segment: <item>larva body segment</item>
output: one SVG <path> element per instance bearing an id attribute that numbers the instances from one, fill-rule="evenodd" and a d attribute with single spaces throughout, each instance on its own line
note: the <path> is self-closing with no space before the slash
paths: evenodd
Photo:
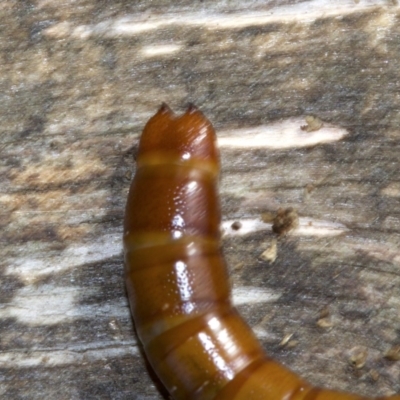
<path id="1" fill-rule="evenodd" d="M 124 237 L 126 282 L 134 323 L 148 360 L 173 399 L 230 400 L 357 400 L 360 396 L 313 388 L 290 371 L 266 356 L 251 330 L 241 318 L 231 303 L 227 272 L 219 241 L 220 210 L 217 189 L 219 169 L 219 157 L 214 129 L 208 120 L 194 106 L 181 116 L 175 116 L 167 106 L 163 105 L 147 124 L 141 137 L 137 159 L 137 169 L 128 197 L 124 227 Z M 400 396 L 392 396 L 391 400 L 400 400 Z"/>

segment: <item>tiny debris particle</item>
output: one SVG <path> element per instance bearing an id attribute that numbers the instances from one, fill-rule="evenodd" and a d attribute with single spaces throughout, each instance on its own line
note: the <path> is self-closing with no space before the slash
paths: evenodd
<path id="1" fill-rule="evenodd" d="M 132 177 L 132 171 L 126 171 L 124 176 L 126 180 L 131 181 Z"/>
<path id="2" fill-rule="evenodd" d="M 272 263 L 276 260 L 277 256 L 277 241 L 275 238 L 271 243 L 269 247 L 260 255 L 260 258 L 265 261 Z"/>
<path id="3" fill-rule="evenodd" d="M 349 361 L 354 368 L 356 369 L 360 369 L 364 367 L 365 366 L 368 354 L 368 350 L 365 348 L 357 347 L 352 350 L 352 355 L 349 357 Z"/>
<path id="4" fill-rule="evenodd" d="M 320 319 L 325 318 L 327 318 L 330 314 L 329 307 L 327 306 L 325 307 L 319 311 L 319 317 Z"/>
<path id="5" fill-rule="evenodd" d="M 369 372 L 370 377 L 374 380 L 372 381 L 376 381 L 378 380 L 380 376 L 379 372 L 374 369 L 371 369 Z"/>
<path id="6" fill-rule="evenodd" d="M 331 319 L 327 317 L 323 318 L 320 318 L 317 322 L 317 326 L 324 329 L 328 329 L 332 328 L 334 324 L 333 323 Z"/>
<path id="7" fill-rule="evenodd" d="M 307 125 L 301 126 L 301 130 L 308 132 L 312 132 L 317 131 L 322 128 L 323 124 L 323 123 L 319 118 L 312 116 L 306 116 L 305 119 L 305 123 L 306 121 Z"/>
<path id="8" fill-rule="evenodd" d="M 290 207 L 286 209 L 279 208 L 273 222 L 272 229 L 275 234 L 281 235 L 285 234 L 294 229 L 298 227 L 299 221 L 298 215 L 296 210 Z"/>
<path id="9" fill-rule="evenodd" d="M 291 349 L 295 347 L 299 344 L 299 341 L 297 340 L 288 340 L 287 343 L 281 344 L 285 339 L 285 337 L 279 345 L 280 347 L 284 347 L 288 349 Z"/>
<path id="10" fill-rule="evenodd" d="M 282 340 L 278 345 L 282 347 L 287 346 L 294 334 L 295 333 L 289 333 L 284 336 Z"/>
<path id="11" fill-rule="evenodd" d="M 297 346 L 299 342 L 298 340 L 291 340 L 287 343 L 286 347 L 289 348 L 293 348 Z"/>
<path id="12" fill-rule="evenodd" d="M 237 231 L 237 230 L 241 229 L 242 225 L 242 223 L 238 221 L 236 221 L 232 223 L 231 226 L 232 229 Z"/>
<path id="13" fill-rule="evenodd" d="M 385 354 L 384 356 L 387 360 L 392 361 L 399 361 L 400 359 L 400 345 L 396 345 L 396 346 L 391 347 Z"/>

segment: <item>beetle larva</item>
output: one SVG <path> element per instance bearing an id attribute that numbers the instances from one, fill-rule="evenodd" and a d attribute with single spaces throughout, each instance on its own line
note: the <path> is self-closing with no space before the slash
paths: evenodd
<path id="1" fill-rule="evenodd" d="M 313 387 L 266 355 L 252 332 L 232 305 L 226 267 L 220 248 L 220 213 L 217 189 L 219 170 L 219 157 L 214 129 L 202 113 L 192 106 L 181 116 L 176 116 L 164 105 L 148 122 L 141 137 L 137 158 L 137 170 L 131 186 L 127 203 L 124 227 L 124 239 L 127 287 L 131 309 L 138 335 L 148 359 L 158 376 L 174 399 L 229 400 L 355 400 L 363 397 Z M 386 399 L 400 400 L 400 394 Z"/>

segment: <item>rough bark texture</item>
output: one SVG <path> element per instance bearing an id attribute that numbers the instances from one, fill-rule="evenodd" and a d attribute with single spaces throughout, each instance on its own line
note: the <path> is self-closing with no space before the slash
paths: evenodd
<path id="1" fill-rule="evenodd" d="M 136 141 L 146 121 L 164 100 L 178 112 L 192 101 L 212 120 L 220 139 L 223 166 L 221 196 L 225 226 L 223 246 L 231 270 L 235 301 L 243 316 L 255 330 L 268 353 L 314 384 L 374 396 L 400 392 L 400 363 L 384 359 L 385 351 L 400 343 L 400 160 L 400 9 L 395 1 L 201 1 L 32 1 L 3 0 L 0 7 L 1 30 L 0 119 L 0 208 L 0 397 L 7 399 L 162 399 L 149 375 L 137 344 L 124 291 L 121 237 L 124 208 L 134 164 Z M 297 210 L 300 218 L 299 228 L 277 240 L 277 258 L 271 263 L 260 255 L 273 246 L 275 238 L 266 215 L 290 206 Z M 320 129 L 299 129 L 310 114 L 324 122 Z M 233 221 L 242 222 L 239 230 L 227 229 Z M 289 334 L 291 338 L 285 346 L 279 344 Z"/>

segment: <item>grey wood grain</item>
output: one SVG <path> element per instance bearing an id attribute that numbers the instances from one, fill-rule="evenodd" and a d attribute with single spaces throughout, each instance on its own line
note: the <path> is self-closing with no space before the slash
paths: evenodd
<path id="1" fill-rule="evenodd" d="M 267 352 L 314 384 L 374 396 L 400 392 L 400 364 L 383 358 L 386 350 L 400 343 L 399 205 L 400 97 L 400 9 L 394 1 L 279 1 L 191 1 L 93 2 L 3 1 L 1 6 L 0 143 L 0 243 L 0 397 L 8 399 L 160 399 L 162 395 L 149 375 L 138 347 L 124 290 L 121 237 L 124 206 L 134 166 L 133 158 L 138 138 L 145 123 L 164 100 L 179 113 L 190 101 L 198 105 L 214 124 L 219 135 L 222 158 L 221 197 L 226 230 L 222 243 L 231 271 L 235 302 L 245 319 L 254 328 Z M 277 258 L 272 264 L 259 257 L 275 239 L 269 225 L 261 222 L 262 213 L 275 212 L 280 207 L 294 207 L 300 215 L 300 228 L 277 241 Z M 315 133 L 299 129 L 308 114 L 322 119 L 324 126 Z M 367 354 L 365 365 L 358 369 L 351 366 L 351 357 L 361 352 Z M 232 221 L 243 221 L 243 228 L 236 233 L 228 229 Z M 289 346 L 279 346 L 284 336 L 293 334 Z"/>

